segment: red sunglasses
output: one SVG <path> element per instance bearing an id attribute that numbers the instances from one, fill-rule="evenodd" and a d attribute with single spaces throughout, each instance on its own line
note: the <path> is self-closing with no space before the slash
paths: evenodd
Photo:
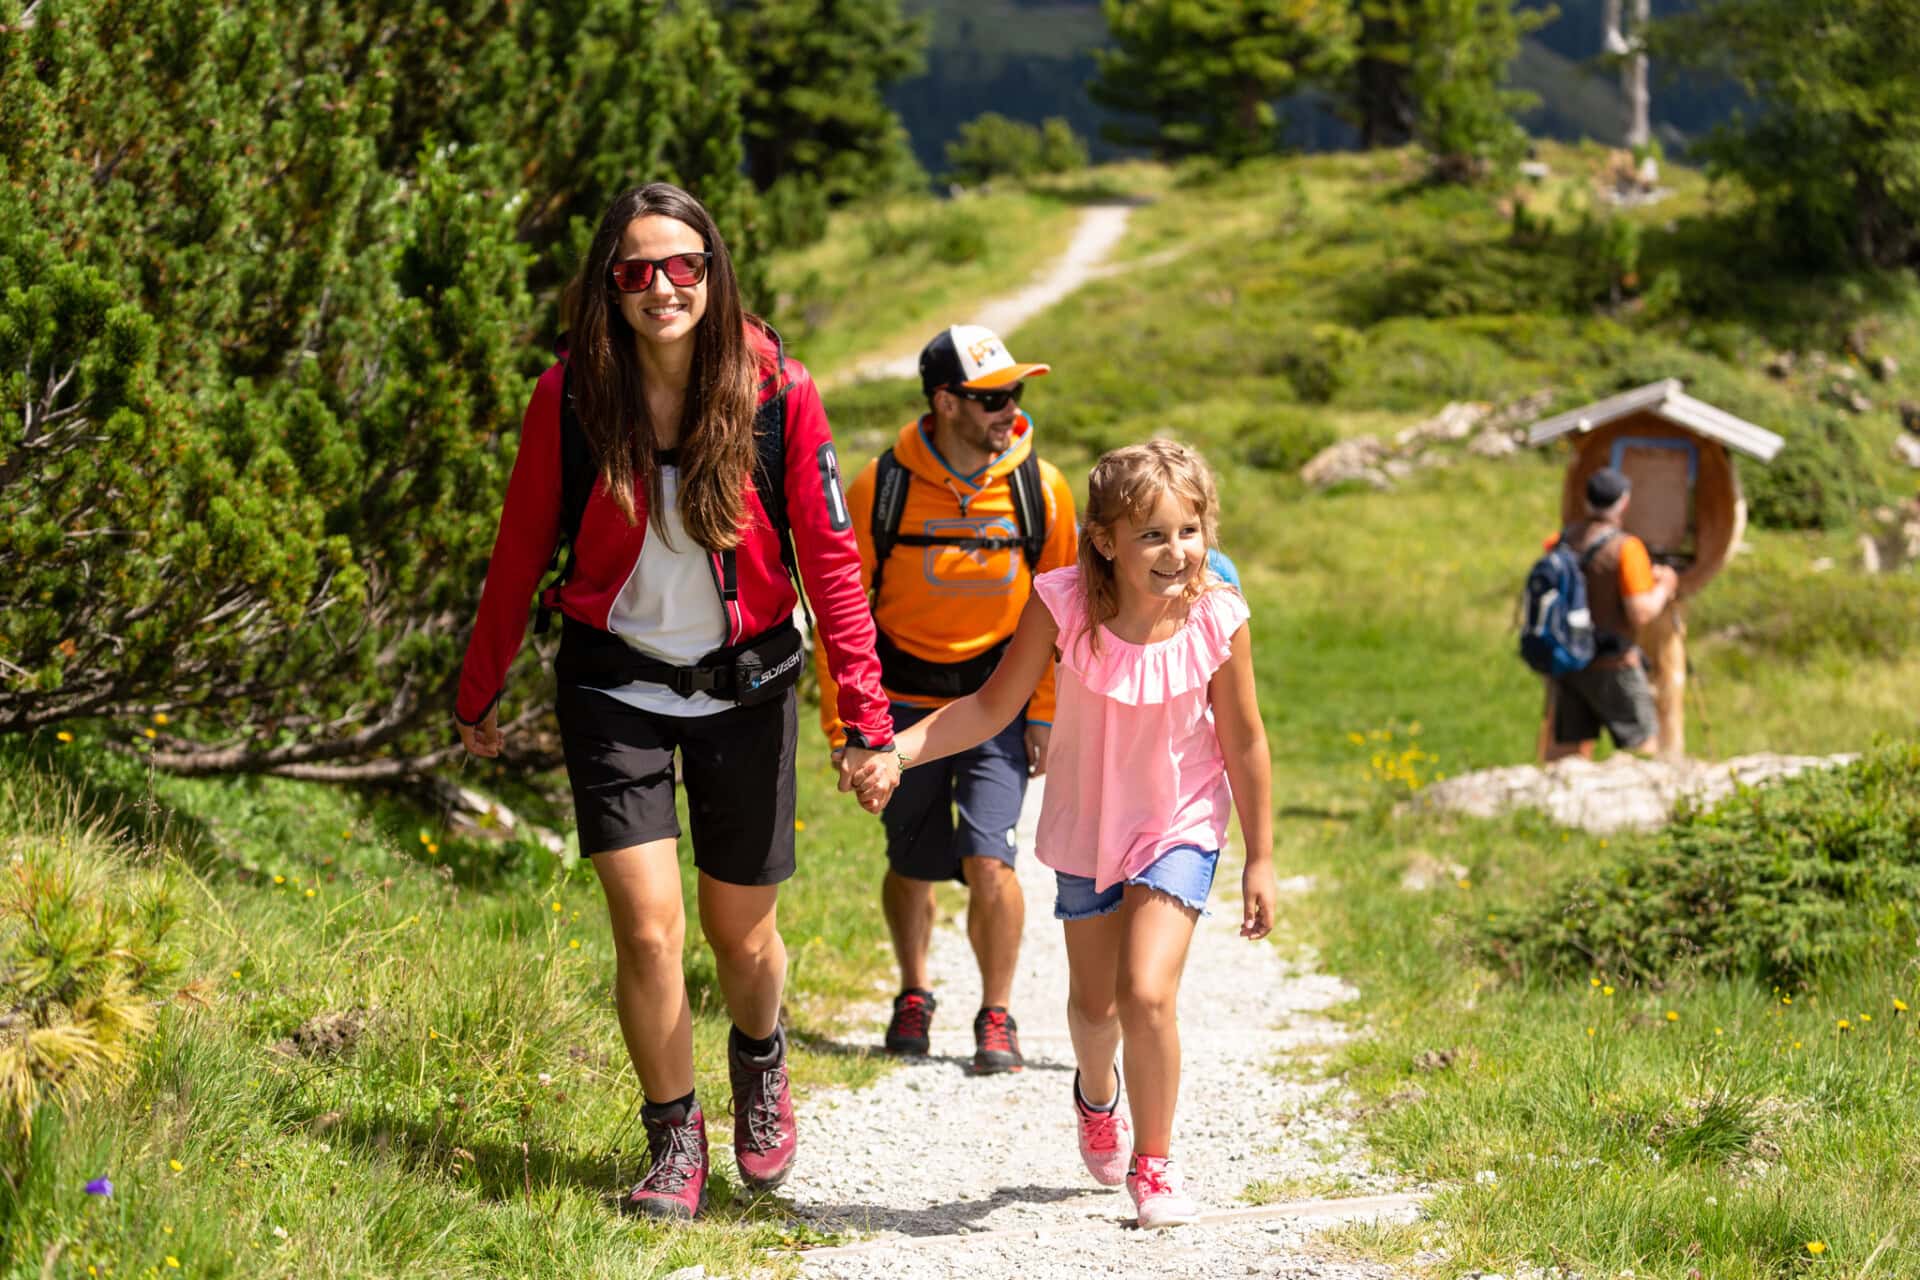
<path id="1" fill-rule="evenodd" d="M 633 293 L 646 291 L 652 286 L 656 270 L 663 271 L 672 285 L 684 288 L 698 284 L 704 279 L 712 251 L 695 251 L 677 254 L 660 259 L 631 258 L 615 262 L 610 269 L 610 276 L 615 288 L 622 292 Z"/>

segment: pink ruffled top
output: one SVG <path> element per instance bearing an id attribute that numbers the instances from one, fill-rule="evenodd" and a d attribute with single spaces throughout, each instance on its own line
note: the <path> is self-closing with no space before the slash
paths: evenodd
<path id="1" fill-rule="evenodd" d="M 1044 798 L 1036 836 L 1036 857 L 1054 870 L 1092 878 L 1100 890 L 1136 876 L 1166 852 L 1183 844 L 1219 850 L 1226 839 L 1232 799 L 1208 697 L 1208 681 L 1230 655 L 1232 637 L 1250 615 L 1243 597 L 1228 585 L 1214 585 L 1192 603 L 1187 620 L 1175 635 L 1149 644 L 1131 644 L 1102 627 L 1097 653 L 1090 644 L 1078 566 L 1038 574 L 1033 588 L 1058 625 L 1057 706 L 1049 744 Z"/>

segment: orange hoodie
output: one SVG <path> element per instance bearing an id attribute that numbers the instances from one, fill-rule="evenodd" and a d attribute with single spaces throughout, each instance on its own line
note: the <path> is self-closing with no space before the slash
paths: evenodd
<path id="1" fill-rule="evenodd" d="M 891 552 L 874 612 L 878 626 L 901 650 L 930 661 L 950 663 L 971 659 L 1012 636 L 1030 593 L 1031 579 L 1022 550 L 968 551 L 945 546 L 919 547 L 896 544 Z M 978 473 L 965 477 L 950 468 L 931 443 L 931 419 L 924 417 L 901 428 L 893 453 L 910 476 L 899 532 L 958 537 L 994 535 L 1017 538 L 1020 532 L 1007 478 L 1032 452 L 1033 423 L 1020 411 L 1009 447 Z M 1036 573 L 1073 564 L 1078 550 L 1073 492 L 1059 470 L 1043 459 L 1038 462 L 1048 516 L 1047 537 Z M 866 464 L 846 494 L 860 555 L 863 586 L 871 587 L 874 553 L 871 528 L 878 458 Z M 823 728 L 836 747 L 845 739 L 835 710 L 837 690 L 816 651 Z M 1050 663 L 1027 708 L 1028 723 L 1051 724 L 1054 704 L 1054 672 Z M 937 706 L 948 700 L 903 694 L 886 686 L 882 687 L 892 700 L 916 706 Z"/>

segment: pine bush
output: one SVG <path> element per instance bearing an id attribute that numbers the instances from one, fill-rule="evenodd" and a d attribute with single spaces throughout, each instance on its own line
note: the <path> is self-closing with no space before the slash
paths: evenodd
<path id="1" fill-rule="evenodd" d="M 1540 906 L 1483 926 L 1477 944 L 1486 955 L 1516 973 L 1563 978 L 1594 972 L 1657 985 L 1692 975 L 1725 975 L 1786 984 L 1896 955 L 1910 957 L 1920 932 L 1920 742 L 1888 742 L 1843 768 L 1810 771 L 1773 784 L 1742 790 L 1713 808 L 1683 809 L 1663 832 L 1631 847 L 1610 865 L 1559 884 Z"/>

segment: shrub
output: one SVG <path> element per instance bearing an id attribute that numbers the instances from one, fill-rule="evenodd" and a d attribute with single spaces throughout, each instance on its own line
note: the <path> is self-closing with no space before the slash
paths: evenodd
<path id="1" fill-rule="evenodd" d="M 38 835 L 13 834 L 0 840 L 7 867 L 0 874 L 0 1141 L 16 1141 L 30 1133 L 35 1113 L 43 1105 L 66 1105 L 83 1100 L 108 1083 L 127 1065 L 137 1043 L 153 1030 L 155 998 L 165 993 L 180 961 L 167 941 L 179 918 L 169 875 L 135 868 L 102 827 L 55 819 Z"/>
<path id="2" fill-rule="evenodd" d="M 1087 149 L 1063 117 L 1048 118 L 1040 128 L 990 111 L 960 126 L 958 140 L 947 144 L 945 152 L 949 170 L 947 177 L 952 182 L 974 185 L 1000 178 L 1022 179 L 1045 173 L 1064 173 L 1086 167 Z"/>
<path id="3" fill-rule="evenodd" d="M 1284 346 L 1278 360 L 1278 370 L 1288 379 L 1300 401 L 1315 404 L 1328 403 L 1347 382 L 1349 362 L 1366 341 L 1359 333 L 1343 325 L 1327 323 L 1316 325 L 1305 335 Z"/>
<path id="4" fill-rule="evenodd" d="M 1802 662 L 1827 651 L 1894 663 L 1906 654 L 1920 634 L 1920 577 L 1892 574 L 1868 580 L 1840 571 L 1811 575 L 1744 563 L 1737 573 L 1724 574 L 1693 604 L 1692 626 L 1702 636 L 1725 631 L 1739 636 L 1741 646 L 1769 657 Z"/>
<path id="5" fill-rule="evenodd" d="M 1289 411 L 1286 406 L 1275 406 L 1274 411 L 1244 425 L 1238 437 L 1242 456 L 1249 465 L 1266 470 L 1289 472 L 1296 471 L 1321 451 L 1337 441 L 1337 433 L 1318 417 Z"/>
<path id="6" fill-rule="evenodd" d="M 952 265 L 970 261 L 987 251 L 987 227 L 982 219 L 968 210 L 945 204 L 921 215 L 897 220 L 878 213 L 868 218 L 861 229 L 870 253 L 876 257 L 899 257 L 923 251 L 940 262 Z"/>
<path id="7" fill-rule="evenodd" d="M 1759 526 L 1784 529 L 1832 529 L 1852 524 L 1857 512 L 1875 498 L 1878 489 L 1867 456 L 1849 426 L 1830 411 L 1801 410 L 1782 432 L 1788 443 L 1769 465 L 1742 468 L 1742 477 L 1752 522 Z"/>
<path id="8" fill-rule="evenodd" d="M 1578 876 L 1556 887 L 1545 904 L 1480 927 L 1478 946 L 1514 971 L 1562 978 L 1594 971 L 1655 984 L 1701 973 L 1785 983 L 1860 964 L 1889 949 L 1911 955 L 1920 923 L 1920 743 L 1884 743 L 1845 768 L 1817 770 L 1755 789 L 1743 789 L 1711 809 L 1682 809 L 1671 826 L 1596 873 Z"/>

